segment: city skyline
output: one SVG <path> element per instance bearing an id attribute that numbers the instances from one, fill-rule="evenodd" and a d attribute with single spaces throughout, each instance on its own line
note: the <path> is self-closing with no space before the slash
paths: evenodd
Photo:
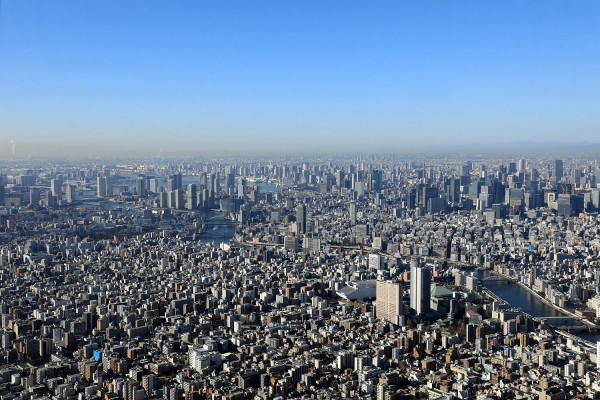
<path id="1" fill-rule="evenodd" d="M 517 157 L 416 156 L 256 157 L 246 154 L 236 157 L 135 157 L 107 160 L 18 160 L 0 163 L 0 361 L 2 365 L 0 396 L 23 400 L 46 398 L 202 400 L 214 396 L 226 399 L 418 399 L 597 398 L 600 391 L 600 162 L 596 155 L 549 158 L 548 154 Z"/>
<path id="2" fill-rule="evenodd" d="M 594 42 L 600 30 L 600 6 L 594 2 L 475 3 L 383 3 L 375 9 L 359 3 L 274 2 L 213 4 L 185 2 L 170 6 L 160 2 L 63 2 L 42 3 L 3 1 L 0 16 L 0 117 L 6 145 L 0 147 L 0 157 L 11 157 L 10 140 L 15 139 L 17 157 L 79 154 L 89 156 L 118 152 L 296 151 L 303 152 L 387 151 L 394 152 L 452 149 L 467 145 L 491 146 L 521 142 L 597 142 L 600 120 L 594 106 L 600 103 L 598 71 L 600 54 Z"/>

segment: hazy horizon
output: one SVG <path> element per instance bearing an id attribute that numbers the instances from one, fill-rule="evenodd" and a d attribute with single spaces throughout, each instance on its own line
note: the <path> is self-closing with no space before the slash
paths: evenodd
<path id="1" fill-rule="evenodd" d="M 0 135 L 0 158 L 11 157 L 10 141 L 16 142 L 15 158 L 49 155 L 97 155 L 133 153 L 234 151 L 238 152 L 377 152 L 452 151 L 464 145 L 487 147 L 525 142 L 597 143 L 600 139 L 600 49 L 596 43 L 600 33 L 600 2 L 533 1 L 529 2 L 380 2 L 377 7 L 362 2 L 270 1 L 249 2 L 69 1 L 4 1 L 0 5 Z"/>

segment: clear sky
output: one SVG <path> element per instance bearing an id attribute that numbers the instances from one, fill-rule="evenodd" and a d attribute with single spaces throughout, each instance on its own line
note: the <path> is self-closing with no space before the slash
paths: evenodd
<path id="1" fill-rule="evenodd" d="M 44 0 L 0 0 L 0 141 L 0 155 L 8 155 L 10 139 L 15 139 L 18 153 L 64 152 L 147 151 L 276 150 L 391 151 L 472 143 L 504 143 L 523 140 L 544 141 L 600 141 L 600 1 L 365 1 L 292 0 L 260 1 Z"/>

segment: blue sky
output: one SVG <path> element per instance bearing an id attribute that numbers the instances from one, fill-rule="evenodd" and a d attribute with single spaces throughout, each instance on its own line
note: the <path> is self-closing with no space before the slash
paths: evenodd
<path id="1" fill-rule="evenodd" d="M 56 152 L 149 151 L 276 150 L 393 151 L 471 143 L 492 143 L 528 140 L 598 141 L 600 130 L 600 2 L 596 1 L 374 1 L 135 1 L 89 0 L 55 1 L 2 0 L 0 14 L 0 138 L 8 144 L 0 147 L 0 154 L 7 154 L 11 137 L 21 152 Z"/>

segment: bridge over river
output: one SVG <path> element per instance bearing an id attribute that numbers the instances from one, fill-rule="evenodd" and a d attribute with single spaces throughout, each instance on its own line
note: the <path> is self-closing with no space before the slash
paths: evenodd
<path id="1" fill-rule="evenodd" d="M 600 326 L 594 324 L 590 321 L 569 311 L 557 307 L 551 304 L 545 299 L 538 294 L 520 284 L 517 279 L 504 275 L 493 273 L 486 271 L 479 271 L 478 278 L 488 296 L 499 302 L 518 308 L 525 314 L 529 315 L 536 320 L 547 324 L 560 331 L 580 334 L 584 334 L 591 341 L 600 340 Z"/>
<path id="2" fill-rule="evenodd" d="M 480 282 L 484 283 L 489 282 L 516 282 L 518 281 L 514 278 L 509 277 L 504 275 L 493 274 L 480 279 Z"/>
<path id="3" fill-rule="evenodd" d="M 214 216 L 207 219 L 202 219 L 200 223 L 205 229 L 212 228 L 221 228 L 223 229 L 234 228 L 238 225 L 236 222 L 230 219 L 226 218 L 222 216 Z"/>

